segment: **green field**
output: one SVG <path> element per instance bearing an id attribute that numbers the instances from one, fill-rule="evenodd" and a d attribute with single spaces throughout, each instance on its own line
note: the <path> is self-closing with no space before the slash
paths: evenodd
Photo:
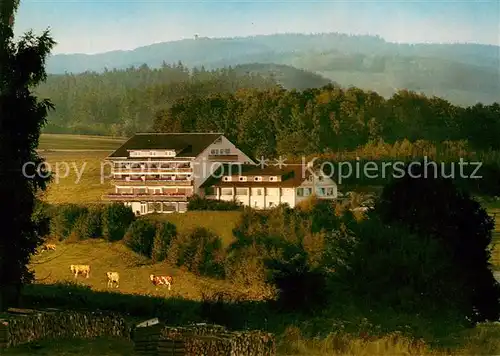
<path id="1" fill-rule="evenodd" d="M 110 152 L 59 152 L 42 152 L 41 156 L 45 158 L 50 165 L 50 169 L 54 174 L 54 179 L 50 184 L 47 190 L 44 194 L 47 202 L 56 204 L 65 203 L 91 203 L 100 202 L 102 195 L 112 192 L 113 188 L 109 177 L 110 167 L 105 161 Z"/>
<path id="2" fill-rule="evenodd" d="M 117 149 L 121 144 L 125 142 L 126 138 L 117 138 L 105 136 L 75 135 L 53 134 L 42 134 L 40 138 L 39 145 L 39 150 L 51 150 L 55 149 L 72 150 L 109 150 L 111 151 Z"/>

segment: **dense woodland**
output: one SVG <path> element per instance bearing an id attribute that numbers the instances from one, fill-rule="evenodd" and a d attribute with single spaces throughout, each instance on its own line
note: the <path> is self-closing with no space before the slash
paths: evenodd
<path id="1" fill-rule="evenodd" d="M 155 122 L 155 130 L 161 132 L 190 131 L 222 131 L 240 146 L 256 156 L 264 156 L 313 154 L 352 150 L 371 141 L 383 140 L 390 143 L 406 139 L 412 142 L 422 140 L 438 143 L 449 141 L 467 140 L 474 150 L 500 149 L 500 104 L 485 106 L 480 104 L 466 108 L 457 107 L 440 98 L 430 98 L 408 91 L 401 91 L 388 100 L 375 93 L 354 88 L 343 90 L 330 85 L 319 89 L 311 89 L 300 92 L 276 89 L 262 90 L 243 90 L 236 93 L 220 93 L 202 97 L 192 96 L 179 99 L 169 108 L 158 113 Z"/>
<path id="2" fill-rule="evenodd" d="M 49 76 L 46 82 L 39 86 L 37 92 L 41 98 L 50 98 L 56 107 L 55 111 L 50 112 L 45 132 L 52 133 L 68 133 L 129 136 L 138 131 L 150 131 L 155 113 L 167 107 L 181 97 L 193 95 L 205 95 L 236 90 L 242 88 L 257 88 L 262 89 L 276 86 L 274 79 L 250 74 L 239 75 L 236 70 L 230 68 L 211 71 L 207 71 L 203 68 L 190 71 L 180 63 L 174 65 L 164 64 L 161 69 L 150 69 L 145 65 L 135 68 L 107 71 L 101 74 L 90 72 L 75 75 L 71 74 Z"/>
<path id="3" fill-rule="evenodd" d="M 473 150 L 496 150 L 500 148 L 500 104 L 487 105 L 479 104 L 464 108 L 437 97 L 429 97 L 410 91 L 400 91 L 387 100 L 377 93 L 354 88 L 342 89 L 334 84 L 327 84 L 319 77 L 296 76 L 297 80 L 288 86 L 299 87 L 305 80 L 322 87 L 299 91 L 289 90 L 278 84 L 276 75 L 246 73 L 240 68 L 230 68 L 208 71 L 203 68 L 191 70 L 179 63 L 175 65 L 164 64 L 161 69 L 151 69 L 146 66 L 124 70 L 107 71 L 103 74 L 89 73 L 52 76 L 38 90 L 41 96 L 51 98 L 57 109 L 50 114 L 45 132 L 60 133 L 103 134 L 129 136 L 139 131 L 177 132 L 182 131 L 221 131 L 250 154 L 260 156 L 315 154 L 352 150 L 373 141 L 392 143 L 406 139 L 410 141 L 424 140 L 434 143 L 465 140 Z"/>

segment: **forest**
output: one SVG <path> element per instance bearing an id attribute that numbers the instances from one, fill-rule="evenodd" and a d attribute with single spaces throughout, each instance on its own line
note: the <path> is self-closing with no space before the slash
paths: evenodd
<path id="1" fill-rule="evenodd" d="M 240 67 L 208 70 L 202 67 L 190 70 L 180 62 L 174 65 L 163 64 L 162 68 L 152 69 L 145 65 L 135 68 L 107 71 L 101 74 L 92 72 L 49 76 L 37 89 L 39 96 L 51 98 L 57 110 L 50 111 L 45 133 L 68 133 L 128 136 L 141 131 L 175 132 L 184 131 L 222 131 L 236 144 L 254 156 L 296 155 L 325 153 L 352 150 L 367 143 L 381 140 L 392 143 L 406 139 L 412 142 L 423 140 L 435 143 L 450 141 L 467 141 L 471 150 L 496 150 L 500 148 L 500 106 L 497 102 L 490 105 L 477 104 L 467 107 L 457 106 L 442 98 L 427 96 L 413 91 L 401 90 L 387 99 L 377 93 L 357 88 L 342 88 L 308 72 L 295 70 L 293 80 L 289 80 L 286 87 L 279 82 L 280 78 L 290 77 L 291 67 L 277 68 L 274 74 L 257 73 Z M 291 88 L 306 86 L 311 89 L 297 90 Z"/>

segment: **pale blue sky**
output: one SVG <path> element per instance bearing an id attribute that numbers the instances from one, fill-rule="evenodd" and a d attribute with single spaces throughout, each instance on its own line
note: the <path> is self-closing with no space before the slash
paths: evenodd
<path id="1" fill-rule="evenodd" d="M 353 1 L 295 1 L 291 0 L 273 1 L 190 0 L 178 1 L 158 0 L 154 1 L 138 0 L 131 1 L 119 0 L 22 0 L 16 19 L 16 35 L 32 28 L 38 32 L 50 26 L 53 37 L 58 43 L 53 53 L 96 53 L 119 49 L 131 49 L 148 44 L 194 37 L 194 35 L 213 37 L 226 37 L 289 32 L 311 33 L 320 32 L 335 32 L 379 35 L 388 41 L 397 42 L 470 42 L 500 45 L 500 0 L 480 1 Z"/>

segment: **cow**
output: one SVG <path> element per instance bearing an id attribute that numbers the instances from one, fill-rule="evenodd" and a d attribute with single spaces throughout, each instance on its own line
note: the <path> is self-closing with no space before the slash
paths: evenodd
<path id="1" fill-rule="evenodd" d="M 54 244 L 44 244 L 42 247 L 41 251 L 47 251 L 51 250 L 55 251 L 56 249 L 56 245 Z"/>
<path id="2" fill-rule="evenodd" d="M 115 283 L 117 289 L 119 286 L 119 273 L 117 272 L 108 272 L 106 273 L 108 280 L 107 286 L 110 287 L 112 287 Z"/>
<path id="3" fill-rule="evenodd" d="M 173 283 L 173 277 L 169 276 L 155 276 L 154 274 L 150 274 L 150 279 L 153 285 L 157 287 L 160 285 L 164 285 L 168 286 L 168 290 L 171 290 L 171 286 Z"/>
<path id="4" fill-rule="evenodd" d="M 78 274 L 86 275 L 86 278 L 89 278 L 90 272 L 90 266 L 88 265 L 71 265 L 70 268 L 71 272 L 75 274 L 75 278 L 77 278 Z"/>

